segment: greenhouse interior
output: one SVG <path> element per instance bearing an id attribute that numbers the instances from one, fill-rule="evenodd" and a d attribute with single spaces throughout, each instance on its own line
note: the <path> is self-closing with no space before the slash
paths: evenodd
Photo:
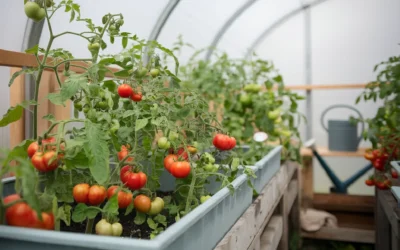
<path id="1" fill-rule="evenodd" d="M 9 250 L 88 250 L 92 249 L 111 250 L 301 250 L 400 250 L 400 38 L 400 0 L 382 0 L 136 0 L 7 0 L 0 10 L 2 38 L 0 42 L 0 104 L 0 249 Z"/>

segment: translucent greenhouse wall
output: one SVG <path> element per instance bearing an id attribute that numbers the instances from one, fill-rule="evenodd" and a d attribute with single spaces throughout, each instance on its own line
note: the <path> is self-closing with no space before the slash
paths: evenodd
<path id="1" fill-rule="evenodd" d="M 316 84 L 330 84 L 365 83 L 376 79 L 373 70 L 374 65 L 390 56 L 399 54 L 400 32 L 398 25 L 400 21 L 400 0 L 327 0 L 311 9 L 311 83 Z M 248 0 L 205 0 L 199 1 L 181 0 L 167 21 L 158 38 L 159 42 L 170 48 L 179 35 L 198 49 L 210 45 L 218 31 L 237 9 Z M 302 12 L 281 25 L 267 36 L 256 48 L 257 54 L 263 58 L 272 61 L 282 74 L 287 85 L 302 85 L 306 83 L 305 59 L 306 44 L 305 29 L 305 14 Z M 289 0 L 283 1 L 274 0 L 264 1 L 258 0 L 241 15 L 224 34 L 218 44 L 218 48 L 228 52 L 231 57 L 243 57 L 252 43 L 261 33 L 284 15 L 310 1 Z M 123 13 L 125 18 L 124 30 L 133 32 L 141 38 L 148 38 L 158 18 L 169 1 L 149 0 L 114 0 L 111 5 L 109 0 L 75 0 L 81 4 L 81 15 L 99 21 L 104 13 Z M 362 89 L 349 89 L 345 90 L 317 90 L 312 92 L 312 137 L 316 138 L 318 146 L 327 146 L 327 134 L 320 125 L 320 115 L 330 105 L 340 103 L 353 105 L 357 96 L 361 93 Z M 27 19 L 23 12 L 23 1 L 7 1 L 7 7 L 0 8 L 1 32 L 0 49 L 20 51 L 25 27 Z M 346 178 L 368 163 L 361 158 L 326 158 L 340 178 Z M 78 44 L 79 38 L 66 36 L 55 42 L 54 47 L 64 47 L 72 52 L 75 57 L 90 57 L 85 43 Z M 9 95 L 7 84 L 9 77 L 9 68 L 0 67 L 0 78 L 3 83 L 0 87 L 0 110 L 4 115 L 9 105 Z M 330 181 L 319 165 L 315 161 L 314 184 L 317 192 L 329 192 Z M 82 30 L 84 23 L 68 23 L 68 15 L 55 15 L 55 32 L 69 30 Z M 372 117 L 376 112 L 378 105 L 361 103 L 355 107 L 360 110 L 364 117 Z M 349 189 L 349 193 L 371 194 L 373 189 L 365 188 L 362 178 Z M 328 113 L 328 119 L 347 119 L 352 112 L 340 109 Z M 8 146 L 9 137 L 8 128 L 2 128 L 0 132 L 0 146 Z M 193 51 L 185 48 L 179 58 L 183 65 Z M 41 36 L 40 45 L 45 46 L 49 35 L 46 27 Z M 115 53 L 121 48 L 119 44 L 108 48 L 104 53 Z M 307 110 L 304 102 L 299 105 L 303 113 Z M 370 143 L 362 142 L 360 147 L 367 147 Z M 305 136 L 305 127 L 301 126 L 303 137 Z M 306 91 L 300 91 L 304 96 Z"/>

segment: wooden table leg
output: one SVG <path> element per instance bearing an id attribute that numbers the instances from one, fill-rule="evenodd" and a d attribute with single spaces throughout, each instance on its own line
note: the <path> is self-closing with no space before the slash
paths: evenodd
<path id="1" fill-rule="evenodd" d="M 303 159 L 303 166 L 301 170 L 301 176 L 300 180 L 301 190 L 301 206 L 304 207 L 312 207 L 313 195 L 314 195 L 313 176 L 313 157 L 309 156 L 304 156 Z"/>

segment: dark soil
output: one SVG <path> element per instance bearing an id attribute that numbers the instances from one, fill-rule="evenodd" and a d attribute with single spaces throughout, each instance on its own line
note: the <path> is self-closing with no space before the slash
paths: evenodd
<path id="1" fill-rule="evenodd" d="M 152 231 L 146 222 L 141 225 L 134 224 L 134 220 L 136 215 L 135 209 L 129 214 L 125 217 L 125 209 L 119 209 L 119 223 L 121 223 L 123 227 L 123 232 L 121 237 L 135 238 L 142 239 L 150 239 L 150 235 Z M 86 221 L 80 223 L 76 223 L 71 220 L 71 225 L 67 226 L 62 220 L 61 223 L 61 231 L 70 232 L 85 233 Z M 168 227 L 175 223 L 175 216 L 169 215 L 167 210 L 163 210 L 161 214 L 167 217 L 167 227 Z M 93 233 L 95 233 L 94 229 L 97 222 L 101 220 L 101 213 L 99 213 L 94 222 L 93 229 Z M 157 192 L 157 196 L 162 198 L 162 197 L 170 195 L 170 193 L 166 192 Z M 72 207 L 76 206 L 78 204 L 73 204 Z"/>

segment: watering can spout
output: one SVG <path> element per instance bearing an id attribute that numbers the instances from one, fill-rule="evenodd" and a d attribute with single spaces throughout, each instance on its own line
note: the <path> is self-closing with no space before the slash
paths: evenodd
<path id="1" fill-rule="evenodd" d="M 346 108 L 355 111 L 362 120 L 363 118 L 360 112 L 352 106 L 343 104 L 335 105 L 329 107 L 322 113 L 321 118 L 321 124 L 324 129 L 328 132 L 328 146 L 329 150 L 336 151 L 358 151 L 358 146 L 362 138 L 362 132 L 364 129 L 364 123 L 362 123 L 362 128 L 360 136 L 357 135 L 357 125 L 352 124 L 349 120 L 328 120 L 328 127 L 325 126 L 324 122 L 324 118 L 327 112 L 333 109 L 338 108 Z"/>

